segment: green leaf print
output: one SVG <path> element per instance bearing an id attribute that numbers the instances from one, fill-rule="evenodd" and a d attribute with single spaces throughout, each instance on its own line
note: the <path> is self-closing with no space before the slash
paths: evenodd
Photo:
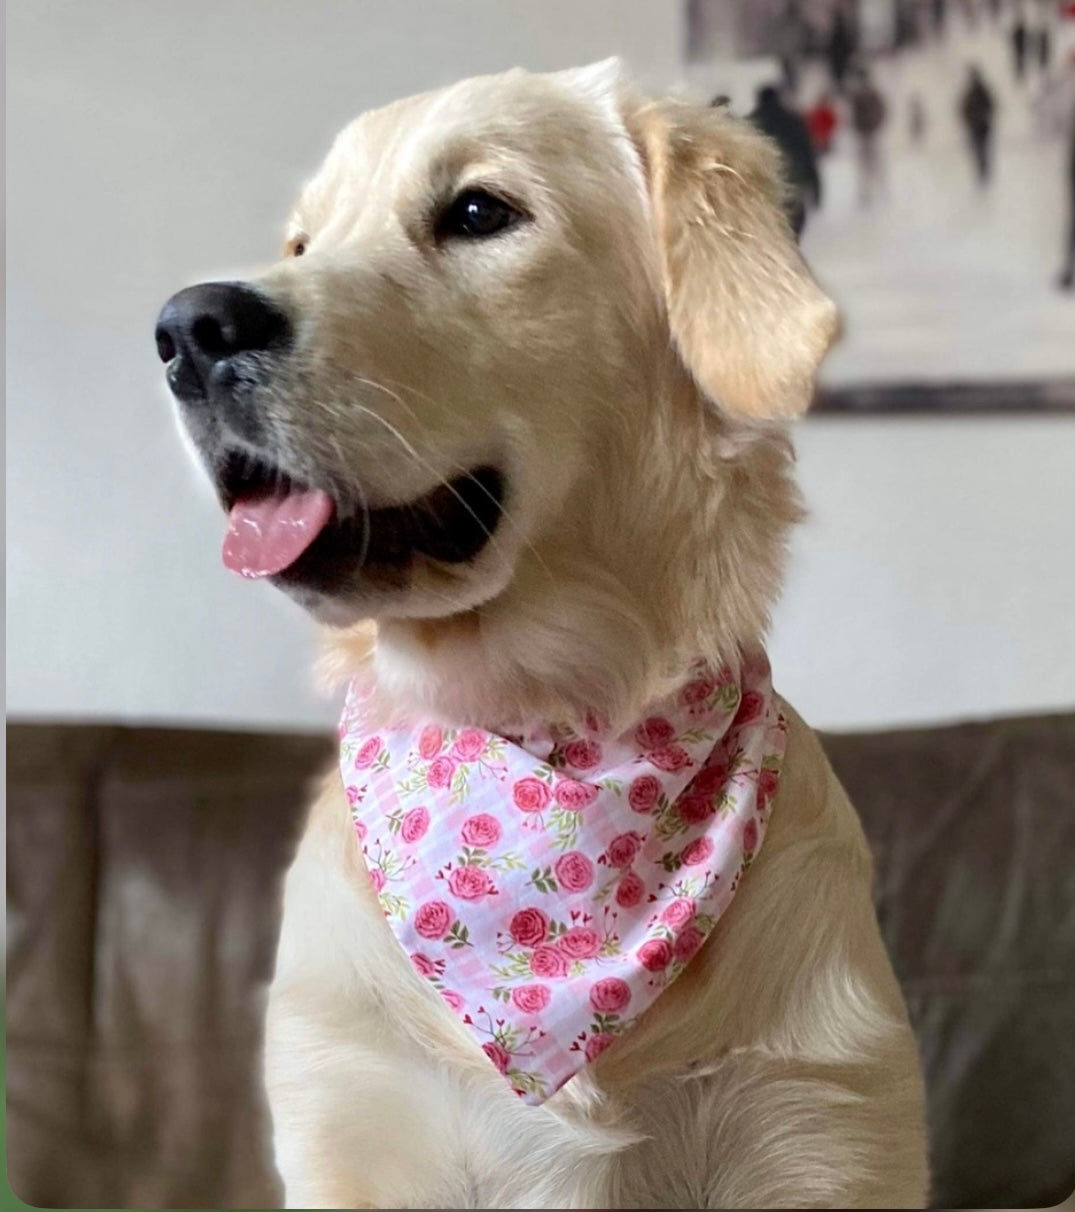
<path id="1" fill-rule="evenodd" d="M 712 732 L 702 729 L 693 729 L 683 733 L 677 738 L 682 743 L 689 743 L 696 744 L 707 740 L 711 740 L 713 736 Z"/>
<path id="2" fill-rule="evenodd" d="M 525 868 L 525 863 L 519 855 L 513 852 L 509 852 L 491 861 L 490 865 L 493 869 L 505 871 L 514 870 L 519 870 Z"/>
<path id="3" fill-rule="evenodd" d="M 400 919 L 406 919 L 409 913 L 409 903 L 405 897 L 392 893 L 382 892 L 379 897 L 380 904 L 388 917 Z"/>
<path id="4" fill-rule="evenodd" d="M 451 785 L 452 791 L 449 802 L 452 806 L 461 803 L 466 799 L 469 781 L 468 766 L 464 763 L 460 763 L 457 767 L 453 776 Z"/>
<path id="5" fill-rule="evenodd" d="M 580 820 L 580 813 L 567 811 L 555 804 L 550 811 L 550 818 L 556 830 L 555 846 L 564 851 L 571 849 L 577 842 Z"/>
<path id="6" fill-rule="evenodd" d="M 493 865 L 485 849 L 463 846 L 461 854 L 456 860 L 457 866 L 491 867 Z"/>
<path id="7" fill-rule="evenodd" d="M 428 785 L 425 770 L 420 768 L 412 778 L 396 781 L 396 793 L 403 798 L 428 790 Z"/>
<path id="8" fill-rule="evenodd" d="M 512 953 L 505 957 L 505 962 L 500 964 L 489 964 L 489 970 L 496 976 L 505 980 L 509 980 L 521 977 L 528 977 L 532 975 L 529 954 L 525 953 Z"/>
<path id="9" fill-rule="evenodd" d="M 550 866 L 543 869 L 535 869 L 525 886 L 536 888 L 537 892 L 546 893 L 558 891 L 558 885 Z"/>
<path id="10" fill-rule="evenodd" d="M 452 926 L 445 937 L 446 942 L 452 947 L 456 949 L 460 949 L 472 945 L 469 940 L 469 933 L 468 928 L 457 920 Z"/>
<path id="11" fill-rule="evenodd" d="M 535 1073 L 512 1067 L 508 1070 L 507 1075 L 514 1088 L 537 1095 L 543 1100 L 547 1097 L 546 1085 L 542 1078 Z"/>

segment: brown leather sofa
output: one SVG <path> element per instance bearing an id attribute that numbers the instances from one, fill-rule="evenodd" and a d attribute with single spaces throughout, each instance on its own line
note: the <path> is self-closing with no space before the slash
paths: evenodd
<path id="1" fill-rule="evenodd" d="M 273 958 L 280 879 L 295 841 L 308 782 L 330 759 L 331 743 L 321 738 L 98 726 L 14 724 L 8 730 L 7 1166 L 13 1191 L 30 1204 L 58 1207 L 266 1207 L 279 1203 L 257 1070 L 263 997 Z M 1075 1189 L 1075 718 L 1074 714 L 824 739 L 833 763 L 859 809 L 876 852 L 878 906 L 886 938 L 916 1024 L 929 1091 L 936 1207 L 1014 1208 L 1054 1205 Z"/>

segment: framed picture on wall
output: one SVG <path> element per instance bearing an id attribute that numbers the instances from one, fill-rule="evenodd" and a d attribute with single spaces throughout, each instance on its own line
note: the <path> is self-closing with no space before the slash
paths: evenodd
<path id="1" fill-rule="evenodd" d="M 751 119 L 781 144 L 805 253 L 820 281 L 841 307 L 845 332 L 825 364 L 816 411 L 1075 410 L 1075 4 L 1042 0 L 685 0 L 684 70 L 690 86 Z"/>

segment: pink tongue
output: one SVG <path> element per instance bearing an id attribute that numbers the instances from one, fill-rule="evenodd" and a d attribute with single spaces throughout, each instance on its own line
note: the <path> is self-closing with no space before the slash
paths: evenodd
<path id="1" fill-rule="evenodd" d="M 287 568 L 310 546 L 333 517 L 334 507 L 331 498 L 321 490 L 302 490 L 280 495 L 237 501 L 230 511 L 228 531 L 224 541 L 222 556 L 226 567 L 248 578 L 268 577 Z"/>

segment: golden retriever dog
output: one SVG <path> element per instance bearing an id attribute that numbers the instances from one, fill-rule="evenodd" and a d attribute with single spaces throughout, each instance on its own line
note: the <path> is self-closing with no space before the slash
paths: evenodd
<path id="1" fill-rule="evenodd" d="M 367 112 L 343 131 L 291 214 L 284 257 L 253 281 L 192 286 L 164 306 L 156 336 L 187 434 L 233 521 L 224 560 L 240 573 L 270 578 L 326 626 L 331 674 L 376 681 L 371 708 L 503 733 L 595 712 L 615 726 L 637 720 L 700 659 L 716 668 L 763 644 L 792 525 L 800 516 L 787 423 L 809 407 L 817 368 L 837 329 L 836 313 L 806 268 L 783 214 L 778 152 L 746 124 L 723 111 L 639 96 L 612 62 L 550 75 L 510 70 Z M 451 1008 L 416 971 L 388 927 L 366 866 L 338 772 L 324 781 L 286 883 L 282 931 L 267 1012 L 266 1077 L 277 1161 L 290 1207 L 559 1208 L 922 1207 L 928 1191 L 923 1103 L 914 1039 L 871 907 L 871 859 L 855 814 L 811 731 L 784 701 L 787 751 L 765 843 L 699 954 L 623 1036 L 539 1106 L 519 1099 Z"/>

